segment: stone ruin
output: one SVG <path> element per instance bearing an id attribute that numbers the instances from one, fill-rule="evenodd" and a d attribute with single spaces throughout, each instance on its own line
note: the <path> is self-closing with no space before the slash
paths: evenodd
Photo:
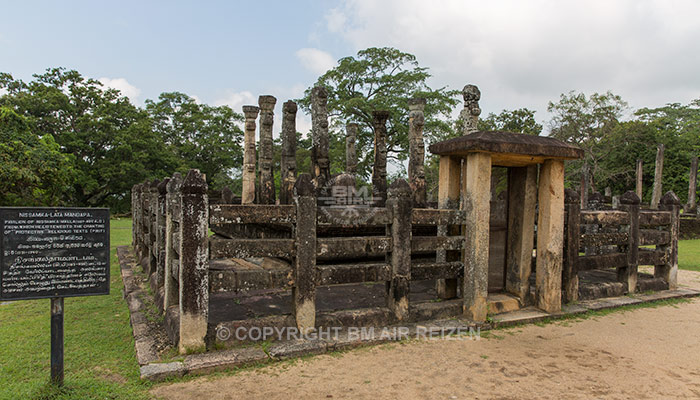
<path id="1" fill-rule="evenodd" d="M 617 209 L 582 209 L 578 193 L 564 188 L 564 161 L 581 157 L 582 150 L 551 138 L 504 132 L 477 131 L 480 91 L 471 84 L 464 87 L 464 136 L 431 145 L 429 150 L 440 157 L 437 205 L 426 202 L 423 131 L 425 99 L 409 99 L 409 180 L 399 179 L 388 185 L 386 151 L 388 111 L 374 111 L 374 152 L 371 204 L 356 186 L 357 161 L 356 148 L 357 124 L 347 123 L 347 171 L 339 176 L 330 175 L 327 99 L 325 88 L 312 89 L 312 172 L 296 175 L 296 104 L 289 100 L 283 105 L 280 186 L 276 192 L 272 167 L 272 137 L 274 97 L 261 95 L 258 106 L 245 106 L 245 147 L 240 201 L 227 189 L 215 197 L 208 189 L 206 178 L 198 170 L 134 186 L 132 191 L 133 243 L 136 259 L 143 265 L 169 338 L 184 353 L 197 349 L 236 345 L 236 339 L 222 337 L 217 333 L 243 327 L 295 328 L 306 332 L 322 326 L 379 326 L 458 317 L 483 324 L 490 315 L 533 306 L 551 314 L 578 300 L 677 287 L 677 248 L 680 204 L 672 191 L 661 197 L 658 211 L 641 209 L 638 196 L 630 191 L 621 196 Z M 494 201 L 492 168 L 503 167 L 508 182 L 505 194 Z M 261 142 L 257 163 L 255 159 L 255 129 L 258 115 Z M 654 265 L 654 275 L 639 274 L 639 265 Z M 501 221 L 503 235 L 495 235 L 495 220 Z"/>

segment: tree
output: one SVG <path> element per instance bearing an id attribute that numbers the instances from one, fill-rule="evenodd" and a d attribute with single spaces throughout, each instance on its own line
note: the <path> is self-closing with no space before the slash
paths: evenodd
<path id="1" fill-rule="evenodd" d="M 578 177 L 582 173 L 584 166 L 590 166 L 591 186 L 595 191 L 598 176 L 601 174 L 600 163 L 603 152 L 599 151 L 598 146 L 602 140 L 617 128 L 619 121 L 627 107 L 627 103 L 619 96 L 609 91 L 603 94 L 594 93 L 588 98 L 585 94 L 572 91 L 567 94 L 562 94 L 558 103 L 549 102 L 548 111 L 553 114 L 549 124 L 551 136 L 560 140 L 578 145 L 585 151 L 584 160 L 568 163 L 568 170 Z"/>
<path id="2" fill-rule="evenodd" d="M 372 110 L 387 110 L 391 113 L 387 125 L 387 140 L 388 158 L 395 162 L 408 159 L 408 98 L 420 96 L 426 98 L 425 117 L 425 135 L 429 142 L 449 135 L 452 131 L 451 124 L 447 121 L 452 109 L 458 102 L 456 96 L 460 93 L 445 88 L 431 89 L 426 82 L 430 75 L 425 67 L 420 67 L 414 55 L 392 48 L 370 48 L 359 51 L 356 57 L 346 57 L 339 60 L 337 66 L 323 74 L 317 81 L 315 85 L 323 85 L 328 91 L 328 108 L 331 119 L 331 154 L 344 154 L 344 127 L 346 122 L 355 122 L 359 123 L 357 143 L 358 165 L 358 174 L 367 180 L 370 176 L 373 157 L 373 126 Z M 308 113 L 310 109 L 310 98 L 311 88 L 307 88 L 304 99 L 299 100 L 301 107 Z M 332 157 L 332 169 L 344 170 L 344 165 L 337 167 L 341 159 Z"/>
<path id="3" fill-rule="evenodd" d="M 478 127 L 481 130 L 498 130 L 535 135 L 540 135 L 543 128 L 541 124 L 537 123 L 535 119 L 535 111 L 524 108 L 513 110 L 503 110 L 500 114 L 489 113 L 487 117 L 479 120 Z"/>
<path id="4" fill-rule="evenodd" d="M 19 80 L 6 73 L 0 74 L 0 87 L 8 91 L 0 100 L 0 106 L 8 107 L 21 116 L 25 117 L 30 131 L 36 137 L 51 137 L 55 139 L 61 153 L 70 155 L 75 176 L 71 190 L 64 193 L 63 203 L 78 206 L 107 206 L 118 212 L 128 210 L 130 203 L 130 189 L 134 184 L 149 178 L 170 174 L 178 162 L 168 151 L 159 133 L 153 130 L 147 113 L 133 105 L 118 90 L 104 88 L 100 82 L 85 78 L 76 71 L 54 68 L 41 75 L 34 75 L 34 80 L 30 82 Z"/>
<path id="5" fill-rule="evenodd" d="M 199 104 L 193 99 L 182 92 L 161 93 L 157 101 L 146 100 L 146 109 L 153 123 L 153 128 L 163 139 L 170 150 L 180 162 L 179 169 L 185 171 L 191 168 L 197 168 L 206 175 L 211 188 L 220 189 L 233 183 L 232 175 L 242 164 L 242 146 L 243 132 L 236 124 L 244 120 L 243 116 L 235 112 L 228 106 L 211 107 L 205 104 Z"/>
<path id="6" fill-rule="evenodd" d="M 70 191 L 74 175 L 69 156 L 61 153 L 58 145 L 49 133 L 41 137 L 32 134 L 27 119 L 19 115 L 7 107 L 0 107 L 0 204 L 8 206 L 39 206 L 43 205 L 54 206 L 63 205 L 66 193 Z"/>

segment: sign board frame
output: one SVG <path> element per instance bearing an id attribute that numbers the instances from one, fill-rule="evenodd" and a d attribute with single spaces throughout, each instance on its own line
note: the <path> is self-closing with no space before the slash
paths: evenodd
<path id="1" fill-rule="evenodd" d="M 0 301 L 12 301 L 54 298 L 77 297 L 104 295 L 109 295 L 111 274 L 110 267 L 111 258 L 110 239 L 110 216 L 109 209 L 105 208 L 56 207 L 0 207 L 0 231 L 3 235 L 0 241 Z M 6 268 L 6 243 L 9 239 L 5 235 L 6 218 L 10 215 L 16 215 L 21 212 L 53 215 L 57 217 L 70 218 L 65 216 L 65 213 L 89 213 L 90 217 L 97 219 L 104 220 L 104 232 L 97 234 L 90 234 L 95 238 L 99 235 L 98 241 L 104 244 L 102 248 L 93 252 L 100 255 L 99 261 L 104 265 L 104 276 L 107 280 L 101 287 L 89 291 L 75 292 L 70 289 L 53 291 L 48 294 L 7 297 L 4 291 L 3 275 Z M 59 250 L 64 254 L 72 254 L 70 249 Z M 85 249 L 78 249 L 72 253 L 86 253 Z M 43 254 L 40 249 L 39 255 Z"/>

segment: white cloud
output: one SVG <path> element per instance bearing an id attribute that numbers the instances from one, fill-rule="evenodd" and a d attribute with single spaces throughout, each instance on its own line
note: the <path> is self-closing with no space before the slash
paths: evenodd
<path id="1" fill-rule="evenodd" d="M 236 113 L 242 113 L 242 105 L 258 105 L 257 97 L 248 91 L 234 92 L 236 91 L 229 91 L 228 94 L 214 102 L 215 106 L 227 105 L 233 109 Z"/>
<path id="2" fill-rule="evenodd" d="M 124 78 L 109 78 L 103 77 L 98 80 L 106 87 L 111 88 L 119 90 L 121 94 L 129 98 L 131 102 L 136 104 L 141 93 L 140 89 L 132 85 Z"/>
<path id="3" fill-rule="evenodd" d="M 336 60 L 332 55 L 324 51 L 314 48 L 302 48 L 295 53 L 297 57 L 306 69 L 316 74 L 322 74 L 336 65 Z"/>
<path id="4" fill-rule="evenodd" d="M 2 88 L 0 88 L 0 96 L 2 96 L 8 93 L 6 89 Z"/>
<path id="5" fill-rule="evenodd" d="M 349 0 L 325 16 L 330 34 L 338 34 L 356 50 L 370 47 L 391 46 L 416 55 L 420 64 L 430 68 L 432 87 L 447 86 L 458 90 L 466 83 L 476 83 L 482 90 L 482 108 L 485 113 L 522 107 L 538 110 L 537 119 L 545 119 L 547 101 L 556 101 L 560 94 L 573 90 L 589 93 L 610 90 L 626 99 L 632 107 L 659 106 L 669 102 L 686 103 L 700 96 L 700 58 L 697 51 L 697 39 L 700 35 L 700 25 L 696 21 L 700 11 L 700 2 L 689 0 L 666 1 L 644 0 L 592 0 L 584 2 L 553 0 L 506 0 L 494 2 L 451 0 L 425 2 L 420 0 Z"/>

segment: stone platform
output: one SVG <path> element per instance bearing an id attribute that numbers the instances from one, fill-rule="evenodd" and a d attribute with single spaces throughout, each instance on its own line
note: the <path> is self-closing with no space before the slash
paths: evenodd
<path id="1" fill-rule="evenodd" d="M 121 246 L 117 250 L 124 287 L 124 295 L 130 311 L 137 358 L 141 368 L 141 378 L 156 381 L 187 374 L 201 374 L 238 367 L 276 361 L 311 354 L 316 354 L 418 337 L 426 337 L 464 335 L 506 326 L 537 322 L 547 319 L 556 319 L 597 310 L 651 302 L 668 299 L 700 296 L 700 290 L 685 288 L 674 290 L 665 290 L 654 293 L 581 301 L 575 304 L 566 306 L 558 313 L 547 313 L 533 307 L 520 308 L 517 298 L 502 294 L 490 294 L 489 299 L 489 310 L 493 315 L 487 323 L 477 323 L 459 318 L 441 319 L 383 327 L 377 327 L 358 336 L 346 328 L 340 329 L 331 337 L 322 337 L 309 340 L 296 340 L 272 342 L 265 346 L 251 345 L 219 351 L 187 355 L 183 360 L 164 363 L 160 361 L 153 338 L 148 336 L 149 329 L 144 315 L 146 311 L 143 299 L 149 294 L 137 284 L 132 267 L 136 264 L 128 246 Z M 258 312 L 276 312 L 280 314 L 288 310 L 275 308 L 275 304 L 285 299 L 285 293 L 269 294 L 258 293 L 257 300 L 245 305 L 237 296 L 223 295 L 211 305 L 227 306 L 231 310 L 212 310 L 212 317 L 227 318 L 240 315 L 248 318 Z M 351 299 L 361 299 L 367 307 L 384 301 L 383 284 L 364 284 L 360 285 L 344 285 L 339 290 L 347 296 L 322 306 L 329 310 L 342 309 L 351 304 Z M 429 306 L 435 295 L 431 281 L 416 283 L 411 299 Z M 316 298 L 320 305 L 329 293 L 323 294 L 324 287 Z"/>

